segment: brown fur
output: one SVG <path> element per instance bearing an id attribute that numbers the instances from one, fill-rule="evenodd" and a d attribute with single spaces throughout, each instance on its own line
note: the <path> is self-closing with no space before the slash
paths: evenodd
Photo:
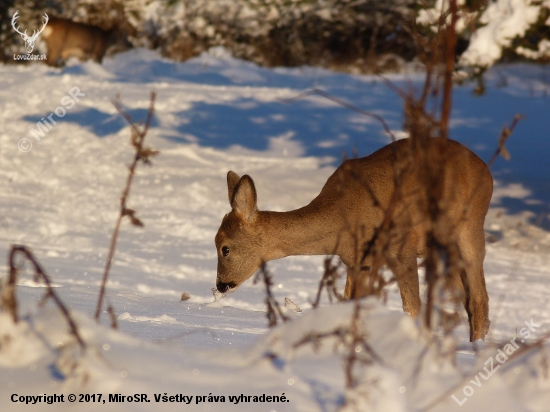
<path id="1" fill-rule="evenodd" d="M 74 22 L 70 20 L 57 18 L 52 18 L 48 24 L 42 36 L 46 43 L 48 48 L 47 59 L 47 64 L 51 66 L 61 66 L 70 57 L 76 57 L 83 61 L 85 60 L 92 59 L 100 64 L 108 48 L 119 41 L 124 40 L 122 34 L 114 30 L 106 31 L 94 26 Z"/>
<path id="2" fill-rule="evenodd" d="M 375 231 L 381 224 L 395 188 L 396 167 L 411 153 L 409 139 L 392 143 L 364 158 L 347 160 L 331 175 L 318 196 L 302 208 L 287 212 L 257 211 L 255 184 L 247 174 L 240 179 L 233 171 L 228 173 L 228 197 L 233 210 L 224 217 L 215 239 L 218 254 L 217 287 L 222 292 L 236 287 L 253 275 L 263 262 L 291 255 L 338 255 L 349 269 L 345 294 L 346 298 L 361 297 L 349 272 L 360 272 L 363 279 L 372 265 L 371 257 L 357 263 L 363 247 L 374 235 Z M 454 237 L 465 265 L 466 276 L 463 280 L 456 273 L 450 283 L 460 289 L 463 303 L 469 316 L 471 340 L 483 339 L 489 328 L 488 302 L 482 262 L 485 254 L 484 221 L 492 194 L 493 180 L 489 170 L 483 161 L 467 148 L 456 141 L 433 138 L 430 148 L 444 155 L 443 197 L 439 203 L 446 212 L 446 227 L 453 228 L 444 234 Z M 439 230 L 429 219 L 427 196 L 419 189 L 420 169 L 413 163 L 403 176 L 399 187 L 402 193 L 394 212 L 394 225 L 398 227 L 398 237 L 389 242 L 385 262 L 397 279 L 405 311 L 417 317 L 421 306 L 416 257 L 426 254 L 426 234 L 428 229 Z M 229 248 L 229 254 L 224 256 L 223 247 Z"/>

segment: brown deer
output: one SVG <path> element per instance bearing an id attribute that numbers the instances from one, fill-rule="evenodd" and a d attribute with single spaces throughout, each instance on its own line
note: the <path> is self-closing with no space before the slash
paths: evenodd
<path id="1" fill-rule="evenodd" d="M 129 44 L 126 40 L 124 35 L 117 29 L 106 31 L 94 26 L 74 22 L 70 20 L 52 17 L 42 36 L 46 43 L 48 50 L 46 63 L 51 66 L 62 66 L 68 58 L 73 57 L 79 58 L 81 61 L 92 59 L 100 64 L 108 48 L 115 45 L 121 49 L 125 49 L 129 48 Z"/>
<path id="2" fill-rule="evenodd" d="M 262 263 L 292 255 L 337 255 L 348 268 L 345 298 L 360 297 L 354 279 L 365 279 L 372 264 L 372 258 L 368 256 L 361 262 L 357 261 L 362 252 L 357 248 L 367 243 L 381 225 L 396 186 L 395 181 L 396 165 L 411 153 L 410 139 L 404 139 L 390 144 L 364 158 L 345 160 L 329 178 L 318 196 L 304 207 L 288 212 L 258 211 L 254 181 L 247 175 L 240 177 L 232 171 L 227 173 L 228 196 L 232 211 L 224 217 L 215 239 L 218 256 L 216 287 L 220 293 L 231 292 L 255 273 Z M 469 319 L 471 341 L 484 338 L 489 329 L 488 301 L 483 268 L 485 249 L 484 222 L 492 194 L 493 182 L 489 169 L 479 157 L 459 143 L 448 139 L 429 138 L 431 147 L 439 153 L 444 153 L 443 199 L 439 203 L 446 207 L 446 215 L 464 264 L 462 274 L 452 274 L 451 284 L 458 288 Z M 431 224 L 426 205 L 426 193 L 421 190 L 419 180 L 420 169 L 413 161 L 409 170 L 403 174 L 400 189 L 402 196 L 394 211 L 394 216 L 408 216 L 407 224 L 400 227 L 401 239 L 390 243 L 385 256 L 385 263 L 394 274 L 399 287 L 404 309 L 414 317 L 418 316 L 421 306 L 416 258 L 427 253 L 427 231 Z"/>

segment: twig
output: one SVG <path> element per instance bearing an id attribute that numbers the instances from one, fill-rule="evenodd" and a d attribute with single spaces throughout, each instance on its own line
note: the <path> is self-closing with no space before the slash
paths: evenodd
<path id="1" fill-rule="evenodd" d="M 118 329 L 118 324 L 115 312 L 113 307 L 110 303 L 107 308 L 107 312 L 111 321 L 111 325 L 112 329 Z"/>
<path id="2" fill-rule="evenodd" d="M 457 6 L 457 0 L 449 0 L 450 6 L 449 10 L 451 17 L 451 23 L 446 28 L 446 48 L 444 82 L 441 122 L 441 135 L 444 139 L 448 137 L 448 128 L 452 104 L 452 98 L 451 98 L 453 77 L 455 61 L 456 43 L 456 26 L 458 9 Z"/>
<path id="3" fill-rule="evenodd" d="M 337 271 L 338 267 L 332 264 L 332 259 L 334 255 L 326 258 L 324 261 L 325 270 L 318 287 L 317 293 L 315 301 L 311 304 L 313 308 L 318 307 L 323 289 L 326 289 L 329 301 L 332 303 L 332 297 L 334 296 L 337 301 L 343 301 L 344 297 L 337 291 L 337 282 L 339 275 Z"/>
<path id="4" fill-rule="evenodd" d="M 330 331 L 321 333 L 313 332 L 309 333 L 301 339 L 293 344 L 291 348 L 296 349 L 302 346 L 310 343 L 317 347 L 320 341 L 333 337 L 338 338 L 342 344 L 347 345 L 353 351 L 354 355 L 349 354 L 345 357 L 346 363 L 352 358 L 352 362 L 359 361 L 365 361 L 364 357 L 360 359 L 356 350 L 357 346 L 364 348 L 374 361 L 378 362 L 380 365 L 387 366 L 387 365 L 381 356 L 377 354 L 375 350 L 368 344 L 365 333 L 360 333 L 360 327 L 361 301 L 357 299 L 354 303 L 354 309 L 349 326 L 340 326 Z M 351 343 L 346 339 L 351 336 Z M 367 362 L 371 360 L 369 358 Z"/>
<path id="5" fill-rule="evenodd" d="M 354 304 L 354 310 L 351 321 L 349 332 L 351 336 L 351 341 L 348 346 L 348 354 L 345 358 L 345 365 L 344 370 L 346 378 L 346 387 L 349 388 L 356 386 L 356 382 L 353 376 L 353 370 L 355 363 L 357 360 L 357 347 L 359 343 L 363 341 L 363 337 L 360 331 L 359 323 L 360 313 L 360 301 L 356 300 Z"/>
<path id="6" fill-rule="evenodd" d="M 110 244 L 109 252 L 104 271 L 97 305 L 95 315 L 96 320 L 99 321 L 107 281 L 115 251 L 118 236 L 122 219 L 127 215 L 134 226 L 143 226 L 143 223 L 135 215 L 135 210 L 127 208 L 127 201 L 137 165 L 139 161 L 150 164 L 150 157 L 159 153 L 151 148 L 143 147 L 143 143 L 150 126 L 153 116 L 154 110 L 155 92 L 151 92 L 150 106 L 148 112 L 146 121 L 144 126 L 141 130 L 133 121 L 130 115 L 123 109 L 118 94 L 113 103 L 118 111 L 129 123 L 132 130 L 131 139 L 131 143 L 136 150 L 132 164 L 130 166 L 125 188 L 122 194 L 120 202 L 120 212 L 115 225 Z"/>
<path id="7" fill-rule="evenodd" d="M 284 315 L 278 303 L 274 297 L 271 291 L 272 282 L 271 277 L 267 270 L 265 262 L 262 262 L 261 268 L 255 278 L 253 283 L 256 284 L 259 280 L 261 276 L 266 289 L 266 297 L 265 301 L 268 309 L 267 315 L 269 323 L 269 327 L 274 327 L 277 323 L 277 317 L 280 317 L 284 323 L 290 319 Z"/>
<path id="8" fill-rule="evenodd" d="M 490 169 L 499 154 L 503 156 L 506 160 L 510 160 L 510 155 L 505 146 L 505 143 L 512 133 L 515 127 L 519 121 L 526 118 L 521 114 L 516 114 L 513 119 L 510 126 L 504 125 L 500 135 L 498 147 L 493 155 L 487 164 Z"/>
<path id="9" fill-rule="evenodd" d="M 87 348 L 78 331 L 78 329 L 67 308 L 55 292 L 51 285 L 51 281 L 30 250 L 26 246 L 20 245 L 12 245 L 9 256 L 9 267 L 8 290 L 10 295 L 8 299 L 8 309 L 12 312 L 12 316 L 15 323 L 18 323 L 17 306 L 15 295 L 15 288 L 18 271 L 15 260 L 17 254 L 21 254 L 33 265 L 35 273 L 35 282 L 42 278 L 46 285 L 47 291 L 43 299 L 52 298 L 60 310 L 67 321 L 71 333 L 76 339 L 82 349 Z"/>
<path id="10" fill-rule="evenodd" d="M 366 116 L 376 119 L 382 126 L 387 134 L 391 137 L 392 141 L 396 141 L 396 138 L 383 118 L 383 117 L 375 113 L 364 110 L 332 95 L 322 90 L 315 88 L 288 99 L 277 99 L 280 101 L 286 103 L 292 103 L 299 100 L 312 95 L 318 95 L 323 97 L 334 102 L 343 107 L 360 114 Z"/>

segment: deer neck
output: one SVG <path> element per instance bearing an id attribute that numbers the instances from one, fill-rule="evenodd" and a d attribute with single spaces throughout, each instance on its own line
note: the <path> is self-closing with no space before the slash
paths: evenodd
<path id="1" fill-rule="evenodd" d="M 263 211 L 259 212 L 260 223 L 264 229 L 264 243 L 267 247 L 267 260 L 277 259 L 292 255 L 322 255 L 335 253 L 336 244 L 340 230 L 339 218 L 337 213 L 334 214 L 327 210 L 311 204 L 302 208 L 287 212 L 279 212 Z"/>

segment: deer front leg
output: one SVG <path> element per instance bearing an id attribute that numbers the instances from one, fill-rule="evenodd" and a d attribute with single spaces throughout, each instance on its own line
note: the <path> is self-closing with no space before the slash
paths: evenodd
<path id="1" fill-rule="evenodd" d="M 365 296 L 365 283 L 370 272 L 371 268 L 367 266 L 363 266 L 360 271 L 354 268 L 348 267 L 347 271 L 347 275 L 345 288 L 344 293 L 344 298 L 348 300 L 360 298 Z"/>

